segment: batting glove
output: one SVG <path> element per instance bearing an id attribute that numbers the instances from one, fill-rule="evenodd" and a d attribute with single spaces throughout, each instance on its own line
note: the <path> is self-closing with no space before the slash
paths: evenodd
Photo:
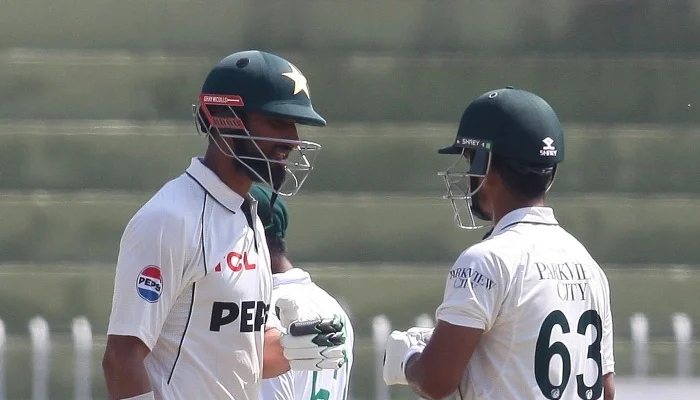
<path id="1" fill-rule="evenodd" d="M 338 369 L 347 361 L 345 339 L 344 324 L 339 316 L 321 316 L 318 311 L 319 307 L 315 306 L 307 301 L 286 297 L 278 299 L 276 303 L 276 311 L 282 324 L 288 332 L 282 334 L 280 341 L 284 351 L 284 356 L 288 359 L 292 370 L 309 371 L 318 371 L 326 369 Z"/>
<path id="2" fill-rule="evenodd" d="M 288 333 L 281 336 L 281 343 L 284 352 L 284 356 L 288 359 L 292 370 L 307 371 L 318 371 L 326 369 L 339 369 L 347 360 L 346 354 L 344 326 L 340 318 L 336 316 L 333 318 L 319 319 L 311 321 L 295 322 L 290 325 Z"/>
<path id="3" fill-rule="evenodd" d="M 387 340 L 383 368 L 383 379 L 387 385 L 407 385 L 408 383 L 405 374 L 405 365 L 409 358 L 423 351 L 433 332 L 433 328 L 422 328 L 414 327 L 405 332 L 401 331 L 393 331 Z"/>

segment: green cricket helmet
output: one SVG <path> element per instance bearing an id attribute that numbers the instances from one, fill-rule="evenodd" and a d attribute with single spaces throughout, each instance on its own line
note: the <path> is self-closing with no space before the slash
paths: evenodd
<path id="1" fill-rule="evenodd" d="M 442 197 L 451 201 L 457 224 L 460 228 L 471 229 L 483 227 L 476 223 L 475 218 L 488 221 L 490 217 L 480 208 L 478 192 L 488 172 L 494 154 L 520 173 L 551 174 L 550 188 L 556 171 L 556 166 L 564 160 L 564 147 L 563 128 L 555 112 L 545 100 L 530 92 L 510 87 L 489 91 L 476 98 L 465 110 L 461 118 L 456 137 L 452 144 L 439 150 L 440 154 L 460 155 L 459 159 L 447 170 L 438 174 L 446 181 L 447 193 Z M 466 210 L 468 220 L 462 217 Z"/>
<path id="2" fill-rule="evenodd" d="M 326 126 L 326 120 L 315 111 L 311 103 L 309 86 L 306 78 L 297 67 L 285 59 L 262 51 L 251 50 L 234 53 L 221 60 L 208 74 L 203 84 L 197 104 L 192 107 L 196 127 L 200 133 L 207 135 L 213 134 L 233 138 L 235 143 L 240 140 L 250 140 L 258 150 L 251 152 L 243 152 L 241 148 L 234 149 L 225 142 L 223 148 L 218 141 L 214 141 L 223 153 L 235 159 L 255 175 L 258 181 L 267 185 L 278 194 L 289 197 L 297 192 L 313 168 L 313 162 L 321 146 L 317 143 L 306 141 L 294 141 L 261 137 L 250 131 L 241 117 L 250 113 L 258 113 L 269 116 L 290 119 L 299 124 L 315 126 Z M 259 148 L 257 141 L 271 141 L 292 145 L 294 149 L 286 160 L 282 161 L 270 159 Z M 286 178 L 281 187 L 274 187 L 272 183 L 272 173 L 269 167 L 271 163 L 285 164 Z M 250 167 L 249 162 L 268 162 L 267 174 Z"/>

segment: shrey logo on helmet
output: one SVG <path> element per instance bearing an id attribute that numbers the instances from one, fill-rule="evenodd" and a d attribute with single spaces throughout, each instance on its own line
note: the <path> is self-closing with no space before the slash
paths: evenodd
<path id="1" fill-rule="evenodd" d="M 482 147 L 486 149 L 491 149 L 491 142 L 478 139 L 468 138 L 456 138 L 454 146 L 460 147 L 464 147 L 473 148 Z"/>
<path id="2" fill-rule="evenodd" d="M 526 173 L 536 173 L 540 171 L 551 176 L 546 191 L 551 187 L 558 164 L 563 161 L 565 151 L 563 129 L 555 112 L 545 100 L 530 92 L 509 86 L 484 93 L 472 101 L 463 113 L 452 145 L 439 149 L 439 153 L 459 156 L 447 170 L 439 173 L 445 184 L 446 192 L 442 197 L 450 201 L 457 225 L 461 228 L 472 229 L 488 226 L 492 217 L 485 211 L 479 198 L 479 194 L 495 156 L 499 160 L 507 160 L 510 166 Z M 476 219 L 488 222 L 485 224 L 477 223 Z"/>
<path id="3" fill-rule="evenodd" d="M 551 137 L 547 137 L 541 141 L 545 144 L 544 145 L 540 151 L 540 155 L 543 156 L 556 156 L 557 154 L 557 150 L 553 145 L 554 141 Z"/>

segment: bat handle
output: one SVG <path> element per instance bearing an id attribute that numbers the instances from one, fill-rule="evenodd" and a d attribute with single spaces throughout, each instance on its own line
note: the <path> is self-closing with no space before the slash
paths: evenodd
<path id="1" fill-rule="evenodd" d="M 311 321 L 296 322 L 292 323 L 289 328 L 289 333 L 293 336 L 301 336 L 314 334 L 319 333 L 319 329 L 317 327 L 321 320 L 309 320 Z"/>

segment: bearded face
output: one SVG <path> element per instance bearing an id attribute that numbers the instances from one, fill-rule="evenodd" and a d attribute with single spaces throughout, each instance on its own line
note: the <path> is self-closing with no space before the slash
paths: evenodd
<path id="1" fill-rule="evenodd" d="M 233 158 L 232 161 L 235 167 L 242 170 L 253 182 L 266 183 L 275 188 L 280 188 L 286 179 L 286 169 L 283 163 L 290 150 L 288 145 L 282 144 L 273 146 L 268 153 L 265 153 L 258 148 L 253 140 L 241 139 L 235 139 L 234 144 L 238 158 Z"/>

